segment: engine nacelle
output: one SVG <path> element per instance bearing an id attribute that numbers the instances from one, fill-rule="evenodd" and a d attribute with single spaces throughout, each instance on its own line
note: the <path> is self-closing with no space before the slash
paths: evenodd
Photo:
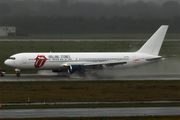
<path id="1" fill-rule="evenodd" d="M 69 71 L 67 72 L 71 74 L 77 71 L 82 72 L 86 71 L 85 70 L 83 65 L 70 65 L 68 70 Z"/>

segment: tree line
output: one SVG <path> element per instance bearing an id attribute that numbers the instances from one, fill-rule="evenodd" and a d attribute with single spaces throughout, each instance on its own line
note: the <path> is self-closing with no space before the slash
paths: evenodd
<path id="1" fill-rule="evenodd" d="M 171 19 L 140 19 L 128 17 L 128 18 L 119 17 L 115 16 L 111 18 L 108 18 L 104 16 L 97 18 L 92 17 L 88 18 L 80 16 L 76 16 L 68 17 L 59 16 L 55 17 L 55 16 L 51 17 L 43 16 L 24 16 L 18 17 L 20 16 L 16 16 L 12 17 L 4 17 L 1 22 L 1 26 L 16 26 L 18 32 L 22 32 L 32 34 L 50 34 L 54 33 L 59 34 L 73 34 L 78 33 L 76 34 L 83 33 L 147 33 L 151 32 L 156 29 L 160 26 L 164 24 L 170 25 L 169 33 L 180 33 L 180 17 L 175 17 Z"/>
<path id="2" fill-rule="evenodd" d="M 17 1 L 13 0 L 1 0 L 0 5 L 0 15 L 1 17 L 8 16 L 17 16 L 15 15 L 21 16 L 25 15 L 44 16 L 74 16 L 95 17 L 99 17 L 103 16 L 110 17 L 116 16 L 121 17 L 128 17 L 130 16 L 134 18 L 169 18 L 180 15 L 180 5 L 178 2 L 172 1 L 165 2 L 163 5 L 161 5 L 149 2 L 148 3 L 141 1 L 136 2 L 132 3 L 128 3 L 124 5 L 113 3 L 115 4 L 94 3 L 82 2 L 78 2 L 72 3 L 67 0 L 58 0 L 54 1 L 32 0 Z"/>
<path id="3" fill-rule="evenodd" d="M 114 4 L 92 3 L 85 2 L 81 2 L 69 3 L 68 0 L 57 0 L 53 2 L 52 1 L 32 0 L 17 1 L 11 0 L 5 0 L 0 2 L 0 26 L 16 26 L 19 33 L 23 32 L 31 34 L 42 34 L 59 33 L 57 34 L 66 33 L 147 33 L 157 28 L 162 24 L 166 24 L 170 25 L 169 32 L 174 33 L 180 33 L 180 6 L 178 2 L 170 1 L 166 2 L 162 5 L 151 3 L 147 3 L 140 1 L 133 3 L 128 3 L 124 5 Z"/>

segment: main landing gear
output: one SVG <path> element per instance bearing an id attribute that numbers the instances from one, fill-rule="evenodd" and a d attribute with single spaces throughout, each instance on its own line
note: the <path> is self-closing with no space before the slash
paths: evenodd
<path id="1" fill-rule="evenodd" d="M 15 69 L 16 75 L 18 77 L 20 77 L 20 69 Z"/>

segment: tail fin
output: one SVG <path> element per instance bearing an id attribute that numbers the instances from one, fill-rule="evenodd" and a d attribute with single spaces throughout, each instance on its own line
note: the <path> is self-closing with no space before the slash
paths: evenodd
<path id="1" fill-rule="evenodd" d="M 162 25 L 151 37 L 137 52 L 142 53 L 144 53 L 154 55 L 158 55 L 163 41 L 168 28 L 168 25 Z"/>

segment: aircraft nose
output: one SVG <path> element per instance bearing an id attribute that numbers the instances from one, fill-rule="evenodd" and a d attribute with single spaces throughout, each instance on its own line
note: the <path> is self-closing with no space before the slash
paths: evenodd
<path id="1" fill-rule="evenodd" d="M 6 65 L 11 66 L 11 61 L 7 60 L 3 63 Z"/>

